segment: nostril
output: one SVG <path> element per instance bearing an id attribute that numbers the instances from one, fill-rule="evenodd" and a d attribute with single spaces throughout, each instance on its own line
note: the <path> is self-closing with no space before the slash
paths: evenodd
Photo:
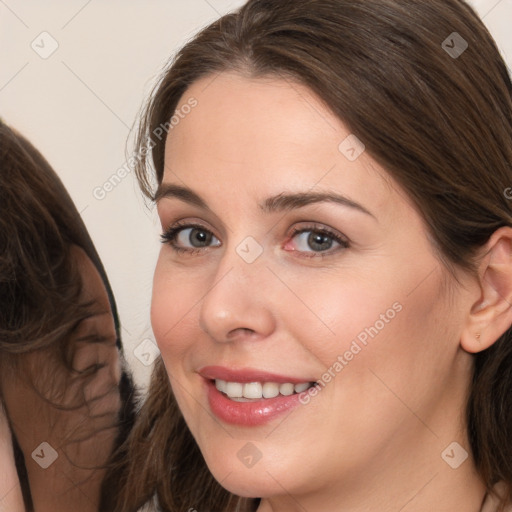
<path id="1" fill-rule="evenodd" d="M 248 328 L 236 328 L 229 332 L 227 337 L 230 339 L 234 338 L 238 336 L 249 336 L 255 334 L 255 330 Z"/>

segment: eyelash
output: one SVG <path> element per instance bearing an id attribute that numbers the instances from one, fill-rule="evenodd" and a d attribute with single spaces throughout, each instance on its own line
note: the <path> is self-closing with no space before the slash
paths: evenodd
<path id="1" fill-rule="evenodd" d="M 170 245 L 173 250 L 178 253 L 186 253 L 192 255 L 196 254 L 204 250 L 206 248 L 184 248 L 179 246 L 175 243 L 178 233 L 183 230 L 188 228 L 199 229 L 209 233 L 212 233 L 203 226 L 199 224 L 189 223 L 182 223 L 178 222 L 164 233 L 160 237 L 162 243 Z"/>
<path id="2" fill-rule="evenodd" d="M 296 251 L 301 257 L 310 258 L 321 258 L 329 256 L 338 251 L 349 247 L 349 243 L 347 239 L 325 227 L 312 226 L 293 228 L 290 238 L 291 240 L 296 236 L 305 232 L 312 232 L 318 234 L 327 236 L 340 245 L 337 249 L 320 252 L 310 251 L 305 253 L 300 251 Z M 214 236 L 212 232 L 200 224 L 190 223 L 181 223 L 179 222 L 160 235 L 161 243 L 170 245 L 172 249 L 177 253 L 185 253 L 189 255 L 196 255 L 209 247 L 193 248 L 186 248 L 176 245 L 176 238 L 180 231 L 191 228 L 202 230 Z"/>

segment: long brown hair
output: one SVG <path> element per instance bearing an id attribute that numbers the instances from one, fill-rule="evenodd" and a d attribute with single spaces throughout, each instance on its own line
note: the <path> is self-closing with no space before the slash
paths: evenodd
<path id="1" fill-rule="evenodd" d="M 25 138 L 0 120 L 0 373 L 5 380 L 11 375 L 22 376 L 45 402 L 58 409 L 75 410 L 86 404 L 84 395 L 79 392 L 74 403 L 61 403 L 62 389 L 56 389 L 50 379 L 61 367 L 68 384 L 77 383 L 76 389 L 83 390 L 103 366 L 97 363 L 80 372 L 73 368 L 72 360 L 76 349 L 74 334 L 83 321 L 102 313 L 93 300 L 85 302 L 79 300 L 83 285 L 76 259 L 71 252 L 72 245 L 81 248 L 96 268 L 106 289 L 115 326 L 115 342 L 123 360 L 119 321 L 115 300 L 102 263 L 80 215 L 60 179 L 40 152 Z M 116 429 L 115 446 L 119 446 L 125 439 L 134 421 L 135 394 L 131 376 L 124 365 L 119 385 L 121 410 L 106 422 L 104 428 Z M 34 509 L 25 463 L 26 454 L 22 452 L 13 429 L 13 440 L 15 459 L 27 512 Z M 40 369 L 36 372 L 26 361 L 26 356 L 35 353 L 39 357 Z M 97 335 L 81 340 L 91 343 L 102 343 L 106 341 Z M 5 399 L 0 385 L 0 402 Z M 9 418 L 9 403 L 6 403 L 6 411 Z M 107 495 L 110 489 L 104 489 L 102 494 Z"/>
<path id="2" fill-rule="evenodd" d="M 273 76 L 305 85 L 319 97 L 366 146 L 366 151 L 404 188 L 426 223 L 434 247 L 449 271 L 458 267 L 475 272 L 475 253 L 498 227 L 512 225 L 511 206 L 503 191 L 512 185 L 512 84 L 495 42 L 475 12 L 461 0 L 249 0 L 239 11 L 226 15 L 208 26 L 182 48 L 166 68 L 144 109 L 136 142 L 136 172 L 143 193 L 154 200 L 154 187 L 163 181 L 165 138 L 160 136 L 190 85 L 201 78 L 232 70 L 251 77 Z M 161 361 L 155 368 L 148 397 L 126 449 L 129 459 L 124 479 L 126 485 L 117 510 L 128 512 L 155 498 L 163 511 L 187 510 L 191 506 L 201 511 L 233 511 L 237 505 L 255 509 L 258 500 L 237 499 L 222 489 L 209 472 L 177 406 Z M 467 411 L 468 432 L 477 469 L 489 490 L 501 479 L 508 487 L 502 505 L 509 499 L 512 480 L 512 331 L 508 331 L 490 348 L 474 357 L 474 368 Z"/>

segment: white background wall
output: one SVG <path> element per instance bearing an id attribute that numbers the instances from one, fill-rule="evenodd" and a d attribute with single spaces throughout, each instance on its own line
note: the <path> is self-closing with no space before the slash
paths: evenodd
<path id="1" fill-rule="evenodd" d="M 143 340 L 153 339 L 149 321 L 149 310 L 152 275 L 159 247 L 157 215 L 145 207 L 133 176 L 129 175 L 100 201 L 93 194 L 94 189 L 107 181 L 125 162 L 127 137 L 140 107 L 161 67 L 176 50 L 199 29 L 223 14 L 242 5 L 245 0 L 46 0 L 0 0 L 0 115 L 6 122 L 20 131 L 43 153 L 61 177 L 81 213 L 104 264 L 116 297 L 123 329 L 123 340 L 128 361 L 139 383 L 146 383 L 152 366 L 143 364 L 136 356 L 149 351 Z M 512 0 L 472 0 L 474 5 L 495 38 L 508 64 L 512 69 Z M 30 46 L 34 40 L 34 46 L 42 55 L 58 43 L 56 51 L 45 60 Z M 51 36 L 39 36 L 45 30 Z"/>

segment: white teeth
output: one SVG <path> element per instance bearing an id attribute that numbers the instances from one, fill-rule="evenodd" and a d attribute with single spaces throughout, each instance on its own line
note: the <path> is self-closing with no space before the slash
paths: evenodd
<path id="1" fill-rule="evenodd" d="M 284 383 L 279 386 L 279 390 L 281 395 L 287 396 L 292 395 L 294 392 L 294 385 L 290 383 Z"/>
<path id="2" fill-rule="evenodd" d="M 237 398 L 239 398 L 243 396 L 243 384 L 234 382 L 227 382 L 226 385 L 226 389 L 225 393 L 230 397 Z"/>
<path id="3" fill-rule="evenodd" d="M 280 384 L 272 382 L 257 382 L 245 383 L 231 382 L 219 379 L 215 379 L 215 385 L 218 390 L 236 401 L 246 401 L 271 398 L 275 398 L 280 394 L 284 396 L 289 396 L 295 393 L 301 393 L 309 388 L 312 384 L 307 382 L 298 384 L 286 383 Z"/>
<path id="4" fill-rule="evenodd" d="M 218 379 L 216 381 L 216 386 L 218 390 L 224 393 L 226 393 L 226 381 Z"/>
<path id="5" fill-rule="evenodd" d="M 302 393 L 302 392 L 307 390 L 310 386 L 310 384 L 308 383 L 302 383 L 300 384 L 296 384 L 294 387 L 295 394 L 296 393 Z"/>
<path id="6" fill-rule="evenodd" d="M 252 383 L 248 383 L 244 384 L 243 389 L 243 395 L 245 398 L 254 399 L 261 399 L 262 397 L 262 384 L 258 382 L 254 382 Z"/>
<path id="7" fill-rule="evenodd" d="M 279 395 L 279 386 L 277 383 L 267 382 L 265 384 L 264 382 L 262 389 L 262 393 L 264 398 L 273 398 Z"/>

